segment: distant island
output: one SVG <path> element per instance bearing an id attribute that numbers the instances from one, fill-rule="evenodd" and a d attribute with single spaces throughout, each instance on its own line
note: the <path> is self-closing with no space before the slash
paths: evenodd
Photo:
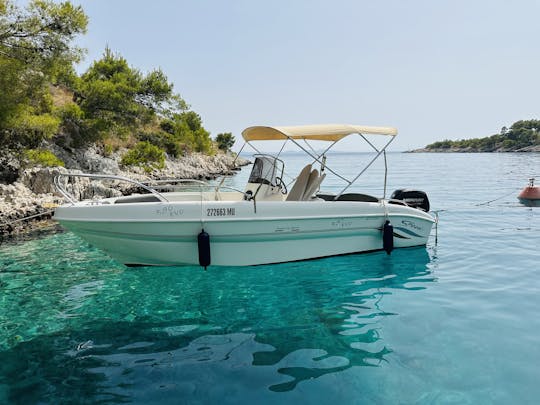
<path id="1" fill-rule="evenodd" d="M 413 150 L 408 152 L 460 152 L 464 153 L 469 152 L 540 152 L 540 120 L 521 120 L 512 124 L 509 128 L 503 127 L 499 133 L 489 137 L 457 140 L 445 140 L 436 142 L 428 145 L 424 148 Z"/>

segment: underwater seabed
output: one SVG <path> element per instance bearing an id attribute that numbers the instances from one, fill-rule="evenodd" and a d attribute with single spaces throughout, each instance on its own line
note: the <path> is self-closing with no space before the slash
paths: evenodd
<path id="1" fill-rule="evenodd" d="M 160 393 L 212 402 L 219 400 L 227 393 L 226 403 L 245 402 L 251 395 L 258 400 L 276 393 L 292 391 L 302 383 L 351 368 L 382 366 L 392 352 L 391 342 L 385 341 L 384 318 L 398 316 L 398 311 L 385 309 L 385 300 L 395 292 L 411 294 L 429 287 L 436 280 L 433 271 L 436 262 L 433 249 L 413 248 L 394 251 L 390 257 L 381 252 L 275 265 L 243 268 L 211 268 L 206 272 L 197 267 L 179 272 L 177 268 L 145 268 L 127 269 L 105 259 L 90 272 L 76 252 L 81 240 L 66 232 L 31 242 L 18 261 L 9 263 L 2 279 L 4 290 L 11 291 L 25 289 L 24 297 L 3 299 L 3 305 L 20 307 L 18 319 L 3 319 L 1 375 L 20 382 L 10 386 L 6 397 L 32 402 L 45 399 L 75 399 L 82 395 L 93 400 L 117 401 L 136 398 L 140 402 L 159 397 Z M 52 251 L 67 243 L 74 253 L 68 258 L 52 255 L 50 264 L 33 267 L 32 250 L 49 246 Z M 24 273 L 28 283 L 18 284 L 4 275 Z M 34 372 L 39 372 L 39 381 L 30 377 Z M 95 256 L 98 252 L 91 250 L 85 255 Z"/>
<path id="2" fill-rule="evenodd" d="M 535 404 L 540 396 L 540 337 L 538 255 L 540 248 L 540 210 L 521 205 L 515 197 L 532 168 L 539 167 L 540 154 L 395 154 L 388 160 L 398 168 L 387 181 L 390 191 L 411 184 L 428 193 L 433 209 L 439 211 L 438 246 L 431 235 L 427 248 L 395 249 L 390 256 L 380 252 L 266 266 L 218 268 L 125 268 L 67 231 L 24 241 L 3 241 L 0 250 L 0 403 L 55 403 L 100 402 L 159 403 L 217 403 L 295 404 L 348 403 L 372 404 L 403 403 L 434 404 Z M 357 191 L 379 196 L 380 168 Z M 344 168 L 355 165 L 357 154 L 341 154 L 337 160 Z M 244 185 L 246 172 L 226 180 Z M 300 160 L 294 170 L 302 169 Z"/>

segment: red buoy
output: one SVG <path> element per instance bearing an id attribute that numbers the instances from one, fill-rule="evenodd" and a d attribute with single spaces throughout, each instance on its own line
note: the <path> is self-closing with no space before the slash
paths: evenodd
<path id="1" fill-rule="evenodd" d="M 518 198 L 521 203 L 527 206 L 534 207 L 540 207 L 540 187 L 534 185 L 534 178 L 531 178 L 528 185 L 519 193 Z"/>

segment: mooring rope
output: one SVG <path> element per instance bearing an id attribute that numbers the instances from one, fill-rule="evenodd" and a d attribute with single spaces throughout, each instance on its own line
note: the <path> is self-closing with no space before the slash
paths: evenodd
<path id="1" fill-rule="evenodd" d="M 519 189 L 514 189 L 511 191 L 503 195 L 492 200 L 487 201 L 482 203 L 477 204 L 474 206 L 479 206 L 486 205 L 490 204 L 492 202 L 497 201 L 511 194 L 516 192 L 518 190 L 523 189 L 521 188 Z"/>
<path id="2" fill-rule="evenodd" d="M 50 214 L 51 214 L 55 211 L 53 210 L 50 210 L 35 214 L 21 218 L 8 222 L 4 222 L 0 225 L 5 225 L 9 226 L 15 223 L 25 221 L 34 218 L 44 216 Z"/>
<path id="3" fill-rule="evenodd" d="M 508 196 L 522 189 L 521 187 L 519 188 L 515 188 L 508 192 L 496 198 L 480 203 L 473 204 L 473 203 L 466 205 L 462 205 L 435 210 L 430 211 L 435 215 L 435 246 L 438 242 L 438 226 L 440 213 L 447 212 L 458 209 L 463 209 L 479 207 L 484 206 Z"/>
<path id="4" fill-rule="evenodd" d="M 486 205 L 488 205 L 493 202 L 497 201 L 512 194 L 517 192 L 523 188 L 521 187 L 519 188 L 515 188 L 508 192 L 498 197 L 484 202 L 478 203 L 472 203 L 460 205 L 452 206 L 449 207 L 436 210 L 431 210 L 431 212 L 436 213 L 446 212 L 458 209 L 464 209 L 478 207 Z"/>

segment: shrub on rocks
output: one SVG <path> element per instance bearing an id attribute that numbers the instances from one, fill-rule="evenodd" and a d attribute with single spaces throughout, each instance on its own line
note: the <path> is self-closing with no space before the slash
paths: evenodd
<path id="1" fill-rule="evenodd" d="M 44 149 L 30 149 L 25 151 L 25 157 L 29 164 L 45 167 L 51 167 L 64 166 L 64 162 L 57 157 L 54 153 L 48 150 Z"/>
<path id="2" fill-rule="evenodd" d="M 165 154 L 164 150 L 146 141 L 143 141 L 136 144 L 135 147 L 124 154 L 121 160 L 121 164 L 125 166 L 140 166 L 148 173 L 155 169 L 163 169 L 165 166 Z"/>

